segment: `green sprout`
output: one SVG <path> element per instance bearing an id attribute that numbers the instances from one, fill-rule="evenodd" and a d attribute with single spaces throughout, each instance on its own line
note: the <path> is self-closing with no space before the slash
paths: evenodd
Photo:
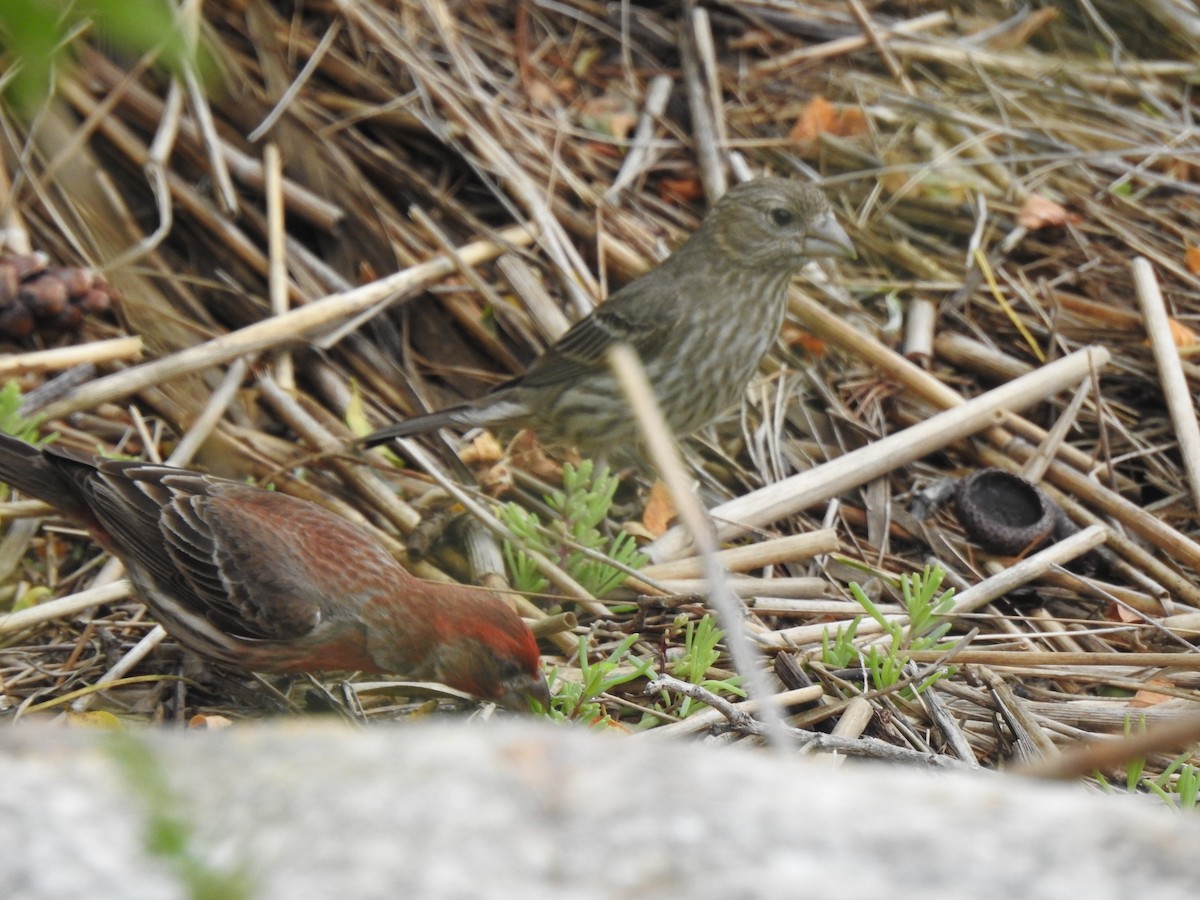
<path id="1" fill-rule="evenodd" d="M 717 646 L 725 634 L 716 624 L 712 616 L 706 614 L 698 621 L 688 620 L 685 627 L 683 655 L 673 661 L 671 665 L 673 675 L 677 678 L 702 687 L 716 694 L 726 693 L 745 698 L 745 691 L 737 684 L 741 679 L 737 676 L 723 680 L 706 678 L 708 671 L 717 663 L 721 654 Z M 683 718 L 705 707 L 689 697 L 683 697 L 677 715 Z"/>
<path id="2" fill-rule="evenodd" d="M 1131 793 L 1143 791 L 1153 794 L 1171 808 L 1188 812 L 1195 810 L 1200 799 L 1200 769 L 1188 762 L 1193 754 L 1189 749 L 1173 759 L 1158 776 L 1152 779 L 1144 779 L 1147 760 L 1143 757 L 1128 761 L 1125 770 L 1125 789 Z M 1135 732 L 1144 733 L 1147 727 L 1146 719 L 1141 715 L 1136 725 L 1127 716 L 1124 723 L 1124 733 L 1127 738 Z M 1113 789 L 1101 772 L 1097 771 L 1093 775 L 1104 788 Z"/>
<path id="3" fill-rule="evenodd" d="M 550 719 L 560 721 L 581 720 L 598 727 L 611 726 L 614 722 L 597 698 L 618 686 L 642 677 L 652 680 L 654 672 L 650 663 L 632 657 L 629 652 L 640 637 L 636 634 L 626 637 L 605 659 L 594 662 L 587 660 L 587 638 L 580 635 L 578 653 L 580 681 L 562 679 L 557 668 L 551 670 L 548 679 L 552 692 L 551 708 L 545 714 Z"/>
<path id="4" fill-rule="evenodd" d="M 868 646 L 865 662 L 876 690 L 888 690 L 904 677 L 911 651 L 949 648 L 943 639 L 952 625 L 943 618 L 953 607 L 954 588 L 938 593 L 946 572 L 939 567 L 926 566 L 922 572 L 902 575 L 899 580 L 903 605 L 909 620 L 907 627 L 887 618 L 856 582 L 850 584 L 850 592 L 871 617 L 880 624 L 887 638 L 885 643 Z M 862 616 L 855 618 L 848 627 L 839 628 L 832 642 L 825 636 L 822 641 L 823 660 L 831 667 L 843 668 L 862 655 L 853 642 Z M 954 670 L 950 668 L 933 673 L 901 694 L 911 699 Z"/>
<path id="5" fill-rule="evenodd" d="M 545 525 L 538 515 L 515 503 L 505 504 L 499 511 L 500 518 L 519 539 L 517 544 L 505 540 L 502 548 L 513 586 L 520 591 L 535 593 L 543 592 L 549 586 L 527 549 L 553 560 L 594 596 L 602 596 L 619 586 L 627 578 L 626 571 L 595 557 L 597 553 L 627 568 L 640 568 L 649 560 L 638 550 L 633 535 L 621 532 L 609 539 L 598 528 L 608 515 L 619 480 L 603 466 L 593 475 L 593 462 L 585 461 L 577 468 L 566 464 L 563 473 L 563 491 L 555 491 L 544 498 L 557 517 Z"/>

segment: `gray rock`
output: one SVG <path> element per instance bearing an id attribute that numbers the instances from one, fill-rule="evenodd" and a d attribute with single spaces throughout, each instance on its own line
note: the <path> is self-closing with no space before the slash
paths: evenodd
<path id="1" fill-rule="evenodd" d="M 1135 798 L 1099 795 L 1078 787 L 1031 782 L 995 774 L 937 774 L 901 768 L 780 757 L 763 751 L 644 741 L 524 722 L 400 727 L 360 731 L 320 722 L 238 727 L 219 733 L 140 732 L 125 736 L 18 726 L 0 736 L 0 898 L 183 898 L 206 878 L 217 880 L 214 896 L 235 897 L 237 872 L 253 898 L 639 898 L 876 897 L 969 898 L 1194 898 L 1200 895 L 1200 821 Z M 155 853 L 150 843 L 179 834 L 175 853 Z"/>

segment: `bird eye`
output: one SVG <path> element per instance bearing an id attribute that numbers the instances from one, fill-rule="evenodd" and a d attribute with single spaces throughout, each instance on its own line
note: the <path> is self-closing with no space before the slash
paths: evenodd
<path id="1" fill-rule="evenodd" d="M 769 216 L 776 226 L 783 227 L 790 225 L 795 221 L 795 216 L 791 210 L 784 208 L 774 208 L 769 211 Z"/>
<path id="2" fill-rule="evenodd" d="M 500 677 L 502 681 L 510 681 L 518 677 L 521 673 L 520 666 L 514 661 L 509 660 L 501 664 L 500 671 Z"/>

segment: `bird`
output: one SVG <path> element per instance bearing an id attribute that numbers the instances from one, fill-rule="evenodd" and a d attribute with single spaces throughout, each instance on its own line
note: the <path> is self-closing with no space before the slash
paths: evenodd
<path id="1" fill-rule="evenodd" d="M 637 427 L 608 364 L 607 350 L 618 343 L 629 343 L 640 356 L 669 427 L 679 438 L 693 433 L 736 404 L 781 328 L 789 281 L 808 261 L 823 257 L 856 257 L 854 245 L 837 220 L 825 195 L 816 185 L 770 176 L 732 186 L 704 218 L 697 231 L 657 267 L 618 290 L 534 360 L 525 373 L 464 404 L 407 419 L 369 434 L 358 442 L 367 447 L 445 427 L 500 429 L 532 428 L 544 444 L 572 446 L 587 455 L 604 456 L 625 451 L 638 440 Z"/>
<path id="2" fill-rule="evenodd" d="M 208 659 L 250 671 L 288 673 L 354 670 L 399 674 L 442 683 L 511 709 L 528 710 L 531 697 L 548 709 L 550 699 L 535 638 L 523 620 L 499 597 L 461 585 L 426 582 L 410 574 L 364 529 L 311 502 L 250 485 L 164 465 L 105 459 L 65 448 L 39 447 L 0 433 L 0 481 L 46 503 L 89 530 L 94 540 L 124 562 L 131 583 L 166 631 L 183 646 Z"/>

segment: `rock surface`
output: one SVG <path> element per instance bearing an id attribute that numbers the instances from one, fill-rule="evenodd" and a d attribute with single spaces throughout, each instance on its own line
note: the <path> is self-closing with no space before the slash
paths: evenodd
<path id="1" fill-rule="evenodd" d="M 242 874 L 248 898 L 612 898 L 903 897 L 940 898 L 1194 898 L 1200 894 L 1200 821 L 1136 798 L 1098 795 L 1077 787 L 1030 782 L 995 774 L 947 775 L 879 765 L 832 766 L 828 760 L 782 758 L 760 751 L 618 738 L 529 722 L 356 729 L 311 723 L 237 727 L 221 733 L 110 733 L 17 726 L 0 736 L 0 898 L 184 898 L 200 879 Z M 168 843 L 178 834 L 173 853 L 155 853 L 152 843 Z"/>

